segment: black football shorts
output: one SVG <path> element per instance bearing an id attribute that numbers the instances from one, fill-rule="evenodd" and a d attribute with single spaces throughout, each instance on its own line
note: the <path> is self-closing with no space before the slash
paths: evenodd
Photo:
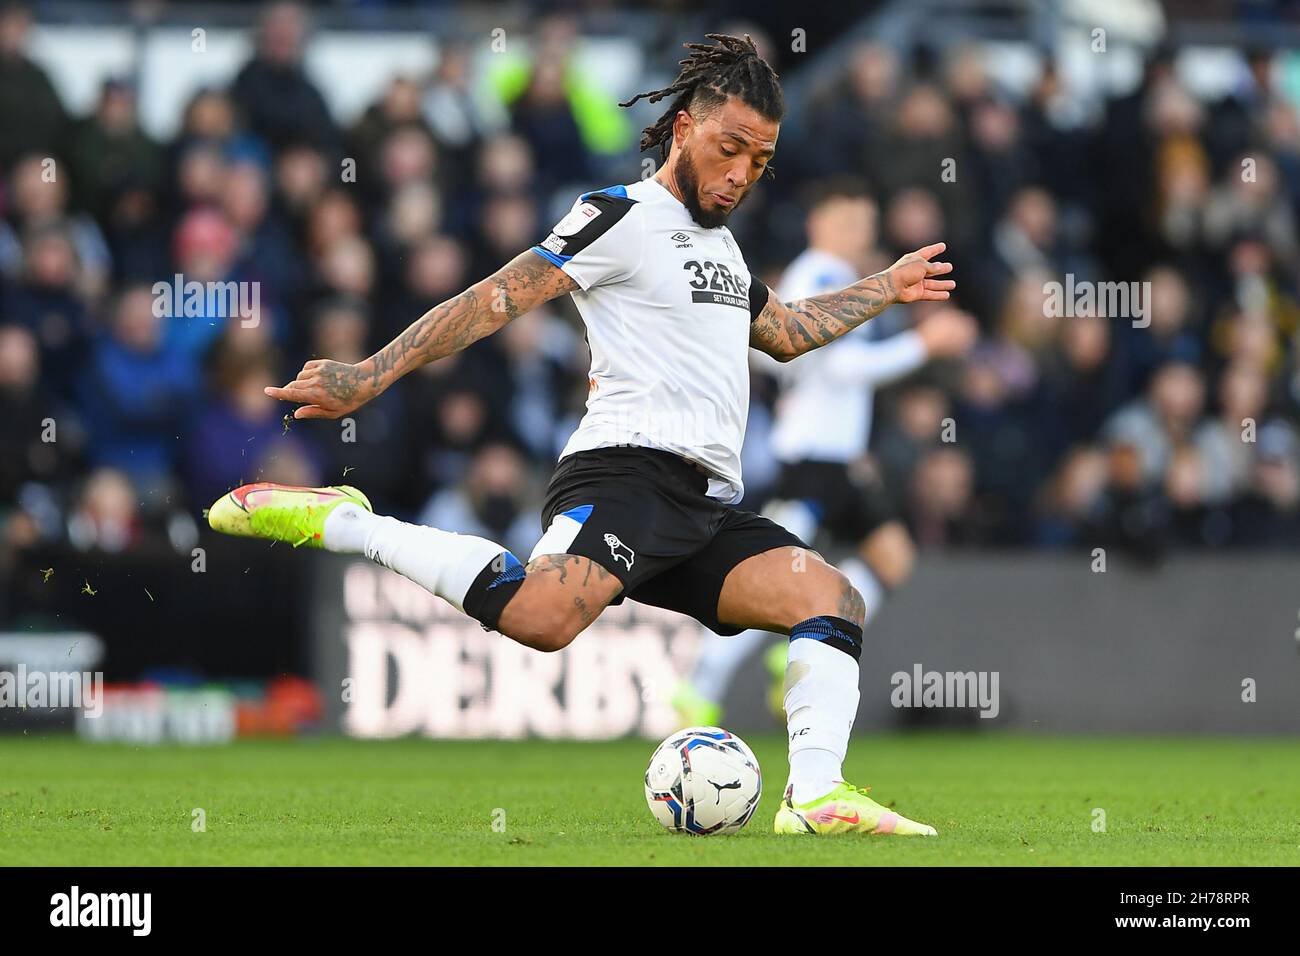
<path id="1" fill-rule="evenodd" d="M 723 580 L 735 566 L 750 557 L 776 548 L 807 549 L 799 538 L 768 518 L 728 506 L 706 495 L 708 477 L 694 464 L 670 452 L 640 447 L 611 447 L 573 453 L 560 461 L 549 484 L 542 512 L 544 535 L 531 555 L 570 554 L 587 557 L 619 578 L 624 589 L 612 604 L 627 599 L 687 614 L 721 635 L 737 634 L 742 629 L 722 624 L 716 617 Z"/>

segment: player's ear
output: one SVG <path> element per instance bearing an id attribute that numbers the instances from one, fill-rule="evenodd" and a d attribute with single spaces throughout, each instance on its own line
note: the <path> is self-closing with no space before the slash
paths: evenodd
<path id="1" fill-rule="evenodd" d="M 679 110 L 674 120 L 673 129 L 673 145 L 680 148 L 693 128 L 694 124 L 694 118 L 685 110 Z"/>

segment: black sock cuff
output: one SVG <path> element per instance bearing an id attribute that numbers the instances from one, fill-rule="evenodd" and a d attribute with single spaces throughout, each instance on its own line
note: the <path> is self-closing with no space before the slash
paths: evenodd
<path id="1" fill-rule="evenodd" d="M 860 660 L 863 632 L 862 627 L 853 622 L 834 616 L 819 616 L 802 621 L 791 628 L 790 639 L 811 638 L 842 651 L 850 656 L 856 661 Z"/>
<path id="2" fill-rule="evenodd" d="M 496 557 L 478 574 L 465 595 L 462 602 L 466 614 L 480 622 L 486 630 L 496 630 L 501 613 L 522 584 L 525 578 L 524 565 L 508 550 Z"/>

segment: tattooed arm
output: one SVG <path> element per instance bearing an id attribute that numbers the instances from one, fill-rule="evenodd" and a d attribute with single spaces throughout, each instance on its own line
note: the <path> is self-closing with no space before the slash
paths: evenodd
<path id="1" fill-rule="evenodd" d="M 294 380 L 283 387 L 267 386 L 264 393 L 274 398 L 300 403 L 293 417 L 337 419 L 378 396 L 402 376 L 420 366 L 452 354 L 494 332 L 513 319 L 543 303 L 579 287 L 572 278 L 531 250 L 523 252 L 499 271 L 425 313 L 380 352 L 355 365 L 323 359 L 309 360 Z"/>
<path id="2" fill-rule="evenodd" d="M 830 342 L 874 317 L 892 304 L 928 300 L 947 300 L 956 282 L 934 278 L 952 271 L 951 263 L 929 261 L 946 249 L 945 243 L 936 243 L 904 256 L 886 270 L 866 278 L 842 290 L 782 304 L 773 295 L 751 326 L 750 346 L 785 362 Z"/>

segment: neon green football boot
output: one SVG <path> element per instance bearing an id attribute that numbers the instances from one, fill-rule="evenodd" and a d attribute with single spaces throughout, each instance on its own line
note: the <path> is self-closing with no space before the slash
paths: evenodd
<path id="1" fill-rule="evenodd" d="M 681 728 L 692 727 L 715 727 L 720 723 L 723 711 L 721 705 L 704 697 L 689 680 L 683 680 L 678 683 L 671 699 L 671 703 L 677 715 Z"/>
<path id="2" fill-rule="evenodd" d="M 780 834 L 834 834 L 857 833 L 875 835 L 924 836 L 937 836 L 937 831 L 931 826 L 913 821 L 879 804 L 867 796 L 868 788 L 859 788 L 840 781 L 838 786 L 824 797 L 804 804 L 794 804 L 792 800 L 792 787 L 788 787 L 775 819 L 774 832 Z"/>
<path id="3" fill-rule="evenodd" d="M 345 485 L 313 488 L 265 482 L 259 482 L 238 487 L 221 498 L 207 511 L 208 524 L 216 531 L 231 535 L 287 542 L 296 547 L 303 545 L 319 549 L 323 547 L 322 535 L 325 519 L 339 504 L 350 501 L 370 511 L 374 511 L 367 497 L 355 487 Z"/>

